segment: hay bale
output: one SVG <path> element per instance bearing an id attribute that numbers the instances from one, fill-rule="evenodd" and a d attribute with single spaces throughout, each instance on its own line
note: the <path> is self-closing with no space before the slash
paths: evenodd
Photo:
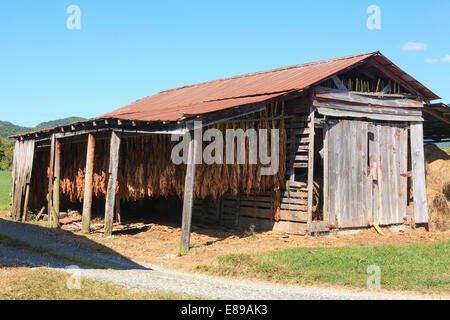
<path id="1" fill-rule="evenodd" d="M 446 181 L 443 185 L 443 189 L 442 191 L 445 196 L 449 202 L 450 200 L 450 180 Z"/>
<path id="2" fill-rule="evenodd" d="M 446 198 L 442 193 L 435 192 L 431 192 L 427 195 L 428 209 L 429 221 L 428 225 L 431 232 L 442 232 L 450 230 L 450 214 L 449 203 Z"/>
<path id="3" fill-rule="evenodd" d="M 436 232 L 450 230 L 450 164 L 450 156 L 434 144 L 425 145 L 424 154 L 425 152 L 426 172 L 427 195 L 429 222 L 429 231 Z"/>

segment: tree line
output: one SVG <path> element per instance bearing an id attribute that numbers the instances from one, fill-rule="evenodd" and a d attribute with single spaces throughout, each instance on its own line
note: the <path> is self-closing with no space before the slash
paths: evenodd
<path id="1" fill-rule="evenodd" d="M 11 170 L 14 148 L 14 144 L 13 142 L 6 139 L 0 137 L 0 170 Z"/>

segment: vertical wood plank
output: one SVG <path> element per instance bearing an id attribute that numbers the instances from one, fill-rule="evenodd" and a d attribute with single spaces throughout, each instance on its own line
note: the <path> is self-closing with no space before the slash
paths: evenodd
<path id="1" fill-rule="evenodd" d="M 328 191 L 328 216 L 329 214 L 328 221 L 331 225 L 335 225 L 336 222 L 335 217 L 336 200 L 335 196 L 336 182 L 335 174 L 336 166 L 336 158 L 335 149 L 336 141 L 335 143 L 336 129 L 336 125 L 331 123 L 327 125 L 328 149 L 327 160 L 328 182 L 328 188 L 324 191 Z"/>
<path id="2" fill-rule="evenodd" d="M 90 228 L 92 209 L 93 180 L 94 167 L 95 149 L 95 137 L 91 134 L 88 135 L 87 155 L 86 159 L 85 180 L 85 184 L 83 204 L 82 223 L 82 233 L 90 233 Z"/>
<path id="3" fill-rule="evenodd" d="M 380 224 L 382 215 L 382 210 L 383 210 L 380 191 L 381 189 L 381 181 L 382 175 L 381 168 L 380 145 L 380 124 L 376 123 L 374 127 L 374 141 L 372 151 L 373 149 L 373 167 L 374 165 L 373 173 L 374 177 L 373 190 L 373 222 Z"/>
<path id="4" fill-rule="evenodd" d="M 368 137 L 367 128 L 367 122 L 360 121 L 360 132 L 359 136 L 360 144 L 360 151 L 361 157 L 359 163 L 358 170 L 359 182 L 358 205 L 360 213 L 359 216 L 358 223 L 361 227 L 368 224 L 367 213 L 367 196 L 368 192 L 367 187 L 367 167 L 368 169 L 367 160 L 367 141 Z"/>
<path id="5" fill-rule="evenodd" d="M 424 161 L 424 151 L 423 128 L 423 124 L 420 122 L 411 122 L 411 147 L 412 169 L 413 179 L 414 201 L 414 211 L 415 223 L 428 223 L 428 217 L 426 193 L 425 168 Z"/>
<path id="6" fill-rule="evenodd" d="M 311 230 L 312 216 L 313 198 L 314 176 L 314 135 L 315 137 L 314 126 L 315 119 L 314 117 L 315 109 L 312 105 L 312 99 L 310 99 L 311 107 L 310 106 L 309 127 L 310 131 L 309 135 L 308 158 L 308 205 L 307 230 L 309 231 Z"/>
<path id="7" fill-rule="evenodd" d="M 50 155 L 49 172 L 48 195 L 48 226 L 51 228 L 55 228 L 59 222 L 60 221 L 56 221 L 55 217 L 55 213 L 53 207 L 53 193 L 54 173 L 54 169 L 55 161 L 54 163 L 55 155 L 55 150 L 56 138 L 55 134 L 52 134 L 51 138 Z"/>
<path id="8" fill-rule="evenodd" d="M 349 170 L 349 157 L 352 155 L 349 155 L 350 150 L 349 145 L 349 135 L 348 135 L 350 126 L 348 120 L 342 120 L 342 125 L 340 135 L 340 139 L 339 144 L 341 149 L 340 164 L 339 170 L 337 175 L 338 179 L 338 188 L 339 192 L 337 196 L 339 200 L 339 210 L 337 213 L 339 225 L 340 228 L 345 227 L 347 223 L 346 217 L 349 206 L 349 185 L 348 180 L 350 179 L 349 174 L 352 174 Z"/>
<path id="9" fill-rule="evenodd" d="M 108 237 L 112 235 L 114 213 L 116 194 L 116 186 L 118 173 L 119 159 L 119 152 L 121 139 L 118 133 L 113 131 L 111 135 L 110 148 L 109 175 L 107 191 L 105 206 L 105 221 L 104 236 Z"/>
<path id="10" fill-rule="evenodd" d="M 374 163 L 375 163 L 375 143 L 374 124 L 370 122 L 371 123 L 367 123 L 367 135 L 368 139 L 367 152 L 367 163 L 368 165 L 366 175 L 366 223 L 371 224 L 374 220 L 374 200 L 376 197 L 374 193 L 375 185 L 375 171 L 376 167 Z"/>
<path id="11" fill-rule="evenodd" d="M 349 122 L 351 126 L 350 134 L 352 137 L 352 143 L 348 145 L 350 158 L 349 159 L 350 170 L 349 172 L 351 176 L 349 192 L 350 198 L 349 209 L 347 212 L 347 222 L 349 226 L 357 226 L 359 225 L 358 221 L 361 214 L 359 207 L 359 196 L 360 192 L 359 187 L 359 183 L 361 178 L 360 173 L 359 165 L 361 161 L 360 144 L 360 137 L 361 133 L 360 128 L 360 121 L 355 120 Z"/>
<path id="12" fill-rule="evenodd" d="M 390 157 L 387 156 L 388 150 L 388 131 L 389 127 L 384 124 L 380 126 L 380 150 L 379 148 L 380 156 L 381 175 L 380 180 L 380 191 L 382 202 L 382 208 L 381 224 L 386 225 L 390 220 L 391 215 L 390 200 L 390 183 L 389 185 L 390 177 L 389 173 L 390 167 Z"/>
<path id="13" fill-rule="evenodd" d="M 400 131 L 396 123 L 391 129 L 392 133 L 391 135 L 392 139 L 392 151 L 391 155 L 393 162 L 392 175 L 392 179 L 391 183 L 393 187 L 393 193 L 392 191 L 393 200 L 392 198 L 393 204 L 393 213 L 394 217 L 391 223 L 401 223 L 402 221 L 400 210 L 400 164 L 398 152 L 400 145 Z"/>
<path id="14" fill-rule="evenodd" d="M 182 233 L 179 248 L 179 254 L 182 255 L 189 251 L 190 241 L 190 237 L 192 217 L 192 211 L 194 200 L 194 191 L 195 173 L 196 169 L 195 160 L 197 149 L 198 147 L 195 138 L 194 139 L 188 131 L 186 134 L 189 134 L 189 143 L 188 160 L 185 180 L 185 184 L 183 204 L 182 225 Z"/>
<path id="15" fill-rule="evenodd" d="M 408 149 L 408 132 L 406 128 L 401 128 L 400 135 L 400 149 L 399 153 L 400 167 L 400 173 L 405 175 L 400 177 L 400 210 L 402 214 L 402 218 L 407 216 L 407 185 L 408 177 L 406 176 L 407 170 L 408 172 L 407 165 L 408 157 L 407 153 Z"/>
<path id="16" fill-rule="evenodd" d="M 341 119 L 337 124 L 335 128 L 334 135 L 334 159 L 330 163 L 334 162 L 334 186 L 335 186 L 333 191 L 335 200 L 334 215 L 334 222 L 333 224 L 339 227 L 340 213 L 342 209 L 341 206 L 342 189 L 341 185 L 342 185 L 341 177 L 343 166 L 343 160 L 345 153 L 343 148 L 342 139 L 343 123 L 344 123 Z"/>
<path id="17" fill-rule="evenodd" d="M 61 145 L 59 140 L 55 138 L 55 144 L 54 167 L 54 172 L 53 195 L 53 202 L 54 220 L 53 222 L 54 226 L 59 225 L 60 207 L 60 189 L 61 167 Z"/>
<path id="18" fill-rule="evenodd" d="M 323 185 L 323 221 L 325 221 L 329 222 L 329 216 L 330 218 L 329 209 L 329 189 L 328 185 L 329 173 L 329 168 L 328 164 L 329 158 L 329 128 L 328 124 L 324 124 L 324 143 L 323 141 L 324 148 L 324 153 L 323 151 L 324 156 L 323 161 L 324 166 Z M 325 116 L 325 120 L 327 120 L 326 118 Z"/>

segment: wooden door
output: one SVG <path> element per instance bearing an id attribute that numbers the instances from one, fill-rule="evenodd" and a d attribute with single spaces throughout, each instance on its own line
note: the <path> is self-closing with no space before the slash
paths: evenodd
<path id="1" fill-rule="evenodd" d="M 402 125 L 394 123 L 383 123 L 353 120 L 328 120 L 326 127 L 328 152 L 325 153 L 325 176 L 328 177 L 326 187 L 324 201 L 324 209 L 329 219 L 330 224 L 343 228 L 367 226 L 375 222 L 381 225 L 401 223 L 406 213 L 407 176 L 403 175 L 407 172 L 407 129 Z"/>

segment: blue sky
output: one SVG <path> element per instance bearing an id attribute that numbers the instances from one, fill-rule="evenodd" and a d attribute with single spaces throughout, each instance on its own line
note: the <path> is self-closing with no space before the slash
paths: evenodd
<path id="1" fill-rule="evenodd" d="M 443 98 L 443 102 L 450 103 L 450 0 L 409 1 L 352 0 L 340 1 L 165 1 L 145 1 L 57 0 L 23 1 L 1 1 L 0 8 L 0 119 L 27 126 L 33 126 L 43 121 L 70 116 L 95 117 L 166 89 L 234 75 L 358 53 L 379 50 L 396 64 Z M 78 5 L 81 10 L 81 30 L 69 30 L 65 24 L 70 15 L 65 12 L 69 5 Z M 381 11 L 381 30 L 370 30 L 365 26 L 369 15 L 365 12 L 369 5 L 377 5 Z"/>

